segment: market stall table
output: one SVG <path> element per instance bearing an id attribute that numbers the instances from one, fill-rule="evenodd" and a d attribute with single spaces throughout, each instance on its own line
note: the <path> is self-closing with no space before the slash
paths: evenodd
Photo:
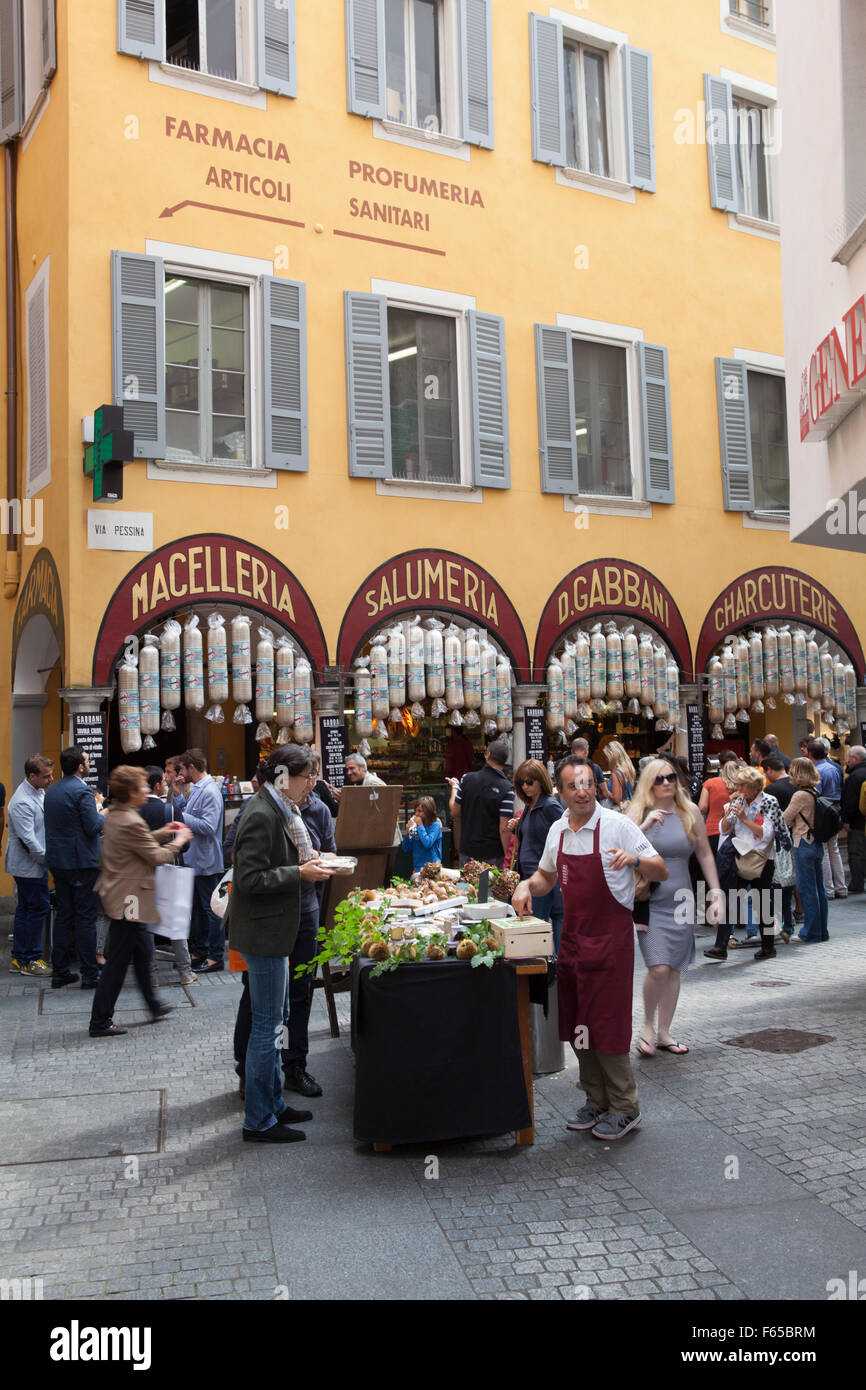
<path id="1" fill-rule="evenodd" d="M 547 976 L 547 961 L 534 959 L 500 960 L 491 969 L 455 959 L 406 965 L 372 978 L 373 961 L 356 961 L 352 974 L 352 1043 L 356 1061 L 354 1136 L 361 1142 L 372 1143 L 376 1151 L 388 1151 L 392 1145 L 474 1137 L 515 1131 L 518 1145 L 534 1143 L 534 1127 L 530 1017 L 530 976 Z"/>

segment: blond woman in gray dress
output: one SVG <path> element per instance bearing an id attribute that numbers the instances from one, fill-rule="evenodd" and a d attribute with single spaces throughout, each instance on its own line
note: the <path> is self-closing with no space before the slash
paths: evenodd
<path id="1" fill-rule="evenodd" d="M 627 814 L 637 823 L 670 869 L 667 881 L 657 886 L 649 899 L 648 923 L 643 931 L 638 924 L 638 941 L 647 969 L 643 986 L 644 1020 L 636 1046 L 642 1056 L 653 1057 L 658 1050 L 680 1055 L 688 1053 L 688 1047 L 674 1040 L 670 1030 L 678 999 L 681 972 L 694 962 L 695 886 L 688 863 L 694 853 L 710 890 L 706 921 L 717 921 L 722 899 L 714 858 L 699 809 L 688 797 L 669 761 L 655 758 L 643 768 Z"/>

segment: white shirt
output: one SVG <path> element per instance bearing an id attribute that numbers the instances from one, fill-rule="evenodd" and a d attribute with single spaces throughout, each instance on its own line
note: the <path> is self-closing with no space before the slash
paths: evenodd
<path id="1" fill-rule="evenodd" d="M 551 826 L 539 864 L 539 869 L 551 874 L 557 874 L 557 859 L 560 843 L 564 854 L 583 855 L 592 853 L 595 828 L 600 819 L 599 847 L 605 879 L 612 896 L 623 906 L 631 910 L 634 902 L 634 866 L 628 866 L 614 871 L 608 865 L 606 850 L 623 849 L 643 859 L 659 857 L 656 851 L 635 822 L 618 812 L 614 812 L 597 805 L 593 815 L 578 832 L 570 827 L 569 812 Z"/>
<path id="2" fill-rule="evenodd" d="M 752 822 L 759 813 L 764 816 L 763 825 L 756 834 L 737 819 L 733 832 L 720 832 L 719 847 L 732 837 L 734 847 L 739 854 L 744 855 L 754 850 L 764 853 L 771 859 L 775 859 L 775 829 L 772 819 L 761 804 L 766 793 L 762 792 L 745 809 L 747 818 Z M 731 802 L 725 804 L 722 820 L 728 816 Z"/>

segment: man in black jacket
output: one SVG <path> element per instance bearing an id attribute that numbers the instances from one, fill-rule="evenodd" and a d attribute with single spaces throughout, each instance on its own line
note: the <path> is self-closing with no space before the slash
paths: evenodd
<path id="1" fill-rule="evenodd" d="M 848 773 L 843 786 L 841 809 L 843 822 L 848 825 L 848 855 L 851 878 L 848 890 L 849 894 L 860 894 L 864 892 L 864 877 L 866 873 L 866 819 L 860 811 L 860 793 L 866 779 L 866 746 L 854 745 L 849 750 Z"/>

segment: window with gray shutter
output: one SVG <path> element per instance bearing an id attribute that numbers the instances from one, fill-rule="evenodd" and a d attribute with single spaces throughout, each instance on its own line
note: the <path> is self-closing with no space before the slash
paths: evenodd
<path id="1" fill-rule="evenodd" d="M 263 277 L 263 345 L 265 432 L 265 467 L 296 471 L 309 471 L 308 442 L 306 358 L 306 312 L 304 284 L 272 277 Z"/>
<path id="2" fill-rule="evenodd" d="M 735 143 L 736 139 L 736 128 L 731 84 L 729 80 L 704 74 L 706 118 L 706 135 L 711 201 L 711 205 L 724 211 L 737 212 L 738 208 Z"/>
<path id="3" fill-rule="evenodd" d="M 347 380 L 347 418 L 349 442 L 349 476 L 380 478 L 389 477 L 391 470 L 391 432 L 388 365 L 388 337 L 387 304 L 386 297 L 363 293 L 346 292 L 344 296 L 346 334 Z"/>
<path id="4" fill-rule="evenodd" d="M 460 0 L 461 74 L 462 135 L 466 141 L 485 148 L 494 148 L 492 45 L 492 0 Z"/>
<path id="5" fill-rule="evenodd" d="M 165 32 L 165 0 L 117 0 L 118 8 L 117 31 L 117 51 L 139 57 L 164 61 L 166 55 Z"/>
<path id="6" fill-rule="evenodd" d="M 576 494 L 578 490 L 574 390 L 570 331 L 559 327 L 535 325 L 537 389 L 542 493 Z"/>
<path id="7" fill-rule="evenodd" d="M 473 481 L 477 487 L 510 488 L 510 459 L 504 318 L 497 316 L 468 311 L 473 448 Z"/>
<path id="8" fill-rule="evenodd" d="M 297 97 L 295 37 L 295 0 L 257 0 L 258 85 L 262 88 L 289 97 Z"/>
<path id="9" fill-rule="evenodd" d="M 566 161 L 566 133 L 564 79 L 563 28 L 560 22 L 535 14 L 530 14 L 530 46 L 532 125 L 532 156 L 534 160 L 552 165 L 564 166 Z"/>
<path id="10" fill-rule="evenodd" d="M 47 258 L 29 286 L 25 296 L 26 342 L 25 346 L 27 426 L 25 495 L 30 498 L 51 482 L 49 361 L 49 262 Z"/>
<path id="11" fill-rule="evenodd" d="M 15 137 L 20 131 L 23 123 L 23 77 L 20 0 L 5 0 L 0 7 L 0 143 L 4 143 Z"/>
<path id="12" fill-rule="evenodd" d="M 41 0 L 42 8 L 41 36 L 42 42 L 42 75 L 43 83 L 47 86 L 56 71 L 56 27 L 55 0 Z"/>
<path id="13" fill-rule="evenodd" d="M 113 333 L 112 378 L 114 403 L 124 407 L 124 426 L 135 433 L 135 456 L 153 459 L 164 458 L 166 446 L 165 355 L 165 278 L 163 258 L 112 251 L 112 329 Z"/>
<path id="14" fill-rule="evenodd" d="M 726 510 L 752 511 L 755 507 L 747 367 L 744 362 L 733 359 L 716 358 L 717 391 L 724 506 Z"/>
<path id="15" fill-rule="evenodd" d="M 638 347 L 639 374 L 642 412 L 643 457 L 646 501 L 674 503 L 673 455 L 671 427 L 668 353 L 666 348 L 639 342 Z"/>
<path id="16" fill-rule="evenodd" d="M 634 187 L 651 192 L 656 192 L 655 171 L 652 55 L 645 51 L 627 46 L 623 53 L 626 118 L 626 135 L 628 158 L 628 180 Z"/>
<path id="17" fill-rule="evenodd" d="M 384 119 L 386 115 L 384 0 L 346 0 L 346 38 L 348 110 L 359 115 Z"/>

